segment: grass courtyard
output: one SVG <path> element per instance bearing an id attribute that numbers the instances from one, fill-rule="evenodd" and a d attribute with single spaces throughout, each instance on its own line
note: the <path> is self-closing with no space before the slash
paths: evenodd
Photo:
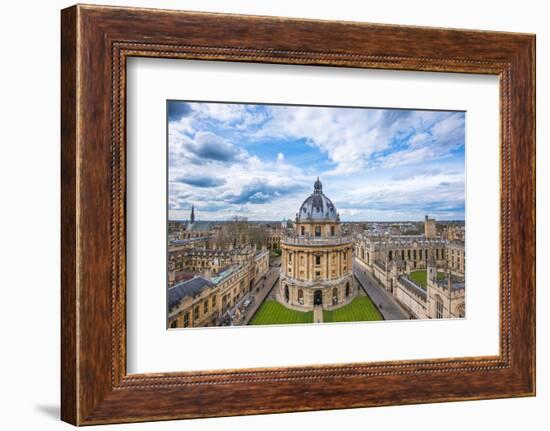
<path id="1" fill-rule="evenodd" d="M 313 312 L 304 312 L 292 310 L 285 307 L 278 302 L 273 300 L 266 300 L 260 307 L 248 325 L 290 324 L 296 324 L 313 323 Z M 359 296 L 350 303 L 336 310 L 331 311 L 323 310 L 323 323 L 366 321 L 374 321 L 383 320 L 382 316 L 374 304 L 368 296 Z"/>
<path id="2" fill-rule="evenodd" d="M 410 279 L 419 285 L 424 288 L 427 288 L 427 271 L 425 270 L 418 270 L 416 271 L 412 271 L 410 274 Z M 445 278 L 445 274 L 442 272 L 438 272 L 437 276 L 438 280 L 441 280 Z"/>
<path id="3" fill-rule="evenodd" d="M 368 296 L 359 296 L 346 305 L 338 309 L 329 311 L 330 310 L 323 310 L 323 321 L 327 323 L 336 322 L 374 321 L 383 320 L 382 316 L 372 301 Z"/>
<path id="4" fill-rule="evenodd" d="M 249 323 L 251 325 L 283 324 L 308 323 L 313 323 L 313 312 L 302 312 L 289 309 L 285 307 L 278 302 L 273 300 L 266 300 L 260 307 Z"/>

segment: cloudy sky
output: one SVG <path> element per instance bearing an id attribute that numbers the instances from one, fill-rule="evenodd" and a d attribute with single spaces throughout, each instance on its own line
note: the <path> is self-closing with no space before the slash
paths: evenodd
<path id="1" fill-rule="evenodd" d="M 211 103 L 194 103 L 168 101 L 169 187 L 169 219 L 188 219 L 191 205 L 195 205 L 196 217 L 201 220 L 226 220 L 235 215 L 245 216 L 252 220 L 280 220 L 294 217 L 304 199 L 312 192 L 315 179 L 319 176 L 323 184 L 323 191 L 335 204 L 343 221 L 384 221 L 421 220 L 426 213 L 441 220 L 464 220 L 465 184 L 465 114 L 461 112 L 421 111 L 407 110 Z"/>

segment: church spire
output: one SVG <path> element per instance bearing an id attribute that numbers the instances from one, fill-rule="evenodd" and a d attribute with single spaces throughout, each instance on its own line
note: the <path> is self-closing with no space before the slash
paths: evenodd
<path id="1" fill-rule="evenodd" d="M 190 223 L 193 224 L 195 220 L 194 209 L 194 205 L 192 205 L 190 219 Z"/>

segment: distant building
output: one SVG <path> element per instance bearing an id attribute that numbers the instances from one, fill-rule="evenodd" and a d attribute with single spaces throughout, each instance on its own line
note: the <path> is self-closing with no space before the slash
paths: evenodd
<path id="1" fill-rule="evenodd" d="M 281 228 L 277 227 L 278 228 L 270 228 L 267 233 L 266 240 L 266 245 L 269 250 L 275 251 L 280 250 L 281 246 L 281 239 L 284 235 L 286 229 Z"/>
<path id="2" fill-rule="evenodd" d="M 452 224 L 447 224 L 443 229 L 443 234 L 444 238 L 450 241 L 454 241 L 465 242 L 465 229 L 464 225 Z"/>
<path id="3" fill-rule="evenodd" d="M 434 219 L 430 219 L 427 214 L 425 217 L 424 228 L 424 236 L 428 239 L 432 239 L 436 237 L 437 236 L 436 225 L 436 220 Z"/>
<path id="4" fill-rule="evenodd" d="M 248 217 L 244 216 L 235 215 L 231 217 L 231 220 L 236 223 L 241 222 L 245 223 L 248 222 Z"/>
<path id="5" fill-rule="evenodd" d="M 186 226 L 186 230 L 189 235 L 188 237 L 194 237 L 201 236 L 209 234 L 213 227 L 214 223 L 206 221 L 196 221 L 195 216 L 194 205 L 192 205 L 189 222 Z"/>

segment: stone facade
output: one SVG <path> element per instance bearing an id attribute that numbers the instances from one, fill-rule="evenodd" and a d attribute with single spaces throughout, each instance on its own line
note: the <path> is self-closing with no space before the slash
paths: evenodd
<path id="1" fill-rule="evenodd" d="M 426 269 L 429 253 L 432 252 L 436 261 L 440 266 L 446 263 L 449 243 L 438 237 L 432 239 L 428 239 L 421 235 L 406 235 L 372 236 L 360 234 L 356 236 L 355 247 L 355 253 L 356 259 L 385 284 L 388 279 L 389 268 L 388 264 L 393 260 L 400 259 L 403 263 L 405 268 L 409 271 L 417 269 Z"/>
<path id="2" fill-rule="evenodd" d="M 465 251 L 464 244 L 456 241 L 449 241 L 447 244 L 447 265 L 450 270 L 455 274 L 465 274 Z"/>
<path id="3" fill-rule="evenodd" d="M 465 290 L 464 273 L 460 274 L 451 271 L 449 267 L 445 268 L 444 277 L 440 278 L 438 275 L 438 269 L 435 262 L 430 262 L 427 271 L 427 296 L 426 313 L 428 318 L 461 318 L 465 317 Z"/>

